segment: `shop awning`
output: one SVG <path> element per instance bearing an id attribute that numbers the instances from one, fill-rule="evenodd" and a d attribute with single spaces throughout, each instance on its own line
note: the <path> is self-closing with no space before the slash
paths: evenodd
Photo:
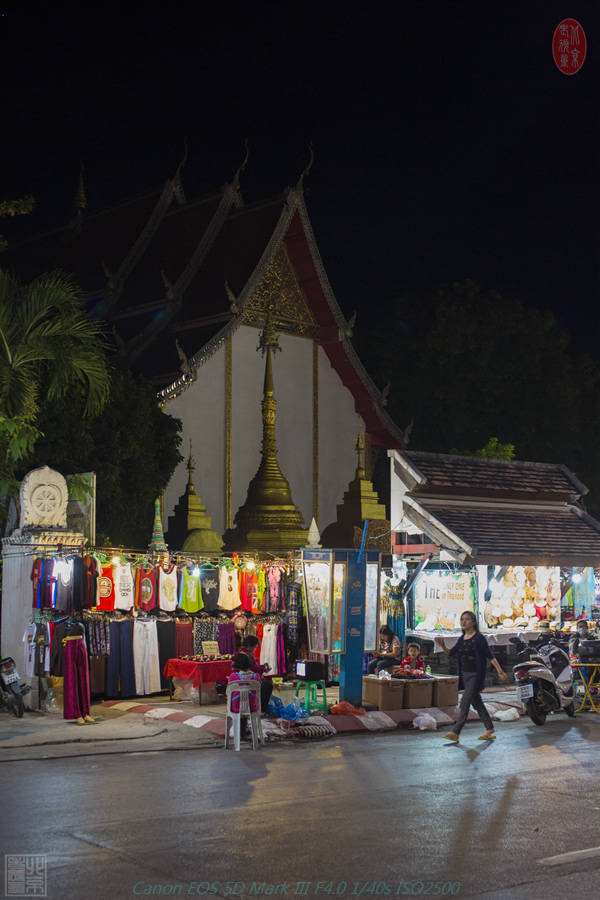
<path id="1" fill-rule="evenodd" d="M 441 498 L 416 497 L 408 495 L 404 499 L 404 513 L 413 523 L 441 546 L 459 553 L 465 564 L 571 566 L 600 566 L 600 523 L 574 504 L 516 504 L 508 502 L 482 502 Z"/>

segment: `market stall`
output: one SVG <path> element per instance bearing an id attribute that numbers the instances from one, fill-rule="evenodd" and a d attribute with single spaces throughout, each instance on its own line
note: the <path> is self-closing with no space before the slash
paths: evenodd
<path id="1" fill-rule="evenodd" d="M 559 465 L 427 453 L 390 451 L 392 486 L 392 519 L 400 524 L 394 536 L 394 559 L 404 559 L 410 571 L 426 557 L 428 564 L 408 597 L 408 636 L 430 642 L 435 653 L 450 648 L 460 635 L 458 618 L 462 609 L 474 611 L 482 632 L 506 662 L 511 639 L 537 640 L 541 622 L 549 623 L 551 630 L 558 630 L 564 622 L 584 616 L 600 618 L 600 605 L 594 572 L 600 567 L 600 523 L 587 514 L 577 502 L 587 490 L 566 467 Z"/>
<path id="2" fill-rule="evenodd" d="M 283 558 L 260 558 L 260 554 L 191 558 L 189 554 L 111 549 L 60 549 L 56 546 L 40 547 L 29 561 L 29 620 L 22 637 L 24 675 L 45 684 L 40 696 L 47 692 L 48 679 L 72 679 L 63 664 L 62 642 L 65 628 L 75 628 L 85 647 L 88 673 L 87 692 L 95 698 L 121 699 L 152 695 L 169 689 L 171 677 L 191 678 L 195 687 L 226 679 L 231 671 L 230 659 L 245 636 L 251 634 L 259 638 L 259 661 L 270 664 L 270 677 L 283 677 L 293 666 L 300 646 L 309 644 L 303 613 L 301 568 L 293 554 Z"/>

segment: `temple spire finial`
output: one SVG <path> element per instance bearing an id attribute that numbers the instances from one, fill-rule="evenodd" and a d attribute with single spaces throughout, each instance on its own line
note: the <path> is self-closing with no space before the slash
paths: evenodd
<path id="1" fill-rule="evenodd" d="M 188 470 L 188 481 L 186 491 L 187 495 L 195 494 L 195 487 L 192 478 L 192 474 L 195 467 L 195 461 L 192 455 L 192 442 L 190 438 L 189 457 L 186 466 Z"/>
<path id="2" fill-rule="evenodd" d="M 301 194 L 303 193 L 303 184 L 304 180 L 309 174 L 313 165 L 314 161 L 314 154 L 312 140 L 309 144 L 309 162 L 303 170 L 300 175 L 296 185 L 296 191 Z"/>

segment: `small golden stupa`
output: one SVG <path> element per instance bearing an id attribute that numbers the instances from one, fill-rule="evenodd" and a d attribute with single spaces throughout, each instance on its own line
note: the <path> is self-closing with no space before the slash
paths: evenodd
<path id="1" fill-rule="evenodd" d="M 261 334 L 259 348 L 266 357 L 262 409 L 263 432 L 261 461 L 258 470 L 249 485 L 246 501 L 239 509 L 234 520 L 234 527 L 226 532 L 224 536 L 226 550 L 269 550 L 281 552 L 297 549 L 305 545 L 307 536 L 302 514 L 293 501 L 289 484 L 281 471 L 277 458 L 276 433 L 276 402 L 274 394 L 272 363 L 272 353 L 280 349 L 272 320 L 272 310 L 269 306 L 264 329 Z"/>
<path id="2" fill-rule="evenodd" d="M 381 503 L 371 481 L 367 480 L 364 459 L 364 435 L 359 431 L 356 444 L 358 460 L 354 479 L 350 482 L 342 503 L 337 506 L 337 520 L 326 527 L 321 535 L 321 545 L 326 548 L 352 548 L 360 546 L 364 521 L 368 520 L 366 548 L 389 550 L 390 542 L 389 525 L 385 505 Z"/>
<path id="3" fill-rule="evenodd" d="M 196 492 L 193 480 L 193 471 L 195 467 L 195 461 L 192 455 L 192 447 L 190 441 L 190 450 L 187 463 L 188 475 L 188 480 L 185 493 L 181 496 L 174 510 L 173 516 L 169 518 L 169 528 L 168 533 L 170 545 L 174 548 L 202 554 L 219 554 L 223 545 L 222 536 L 212 528 L 212 521 L 206 510 L 201 498 Z"/>

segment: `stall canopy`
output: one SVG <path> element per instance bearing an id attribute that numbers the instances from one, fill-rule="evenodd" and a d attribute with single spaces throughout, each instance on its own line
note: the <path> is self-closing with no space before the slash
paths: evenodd
<path id="1" fill-rule="evenodd" d="M 564 566 L 600 566 L 600 522 L 585 512 L 579 502 L 588 489 L 564 465 L 469 457 L 410 451 L 390 451 L 393 478 L 399 486 L 401 509 L 393 510 L 394 521 L 402 517 L 401 529 L 421 532 L 441 549 L 445 549 L 466 565 L 478 564 Z"/>

